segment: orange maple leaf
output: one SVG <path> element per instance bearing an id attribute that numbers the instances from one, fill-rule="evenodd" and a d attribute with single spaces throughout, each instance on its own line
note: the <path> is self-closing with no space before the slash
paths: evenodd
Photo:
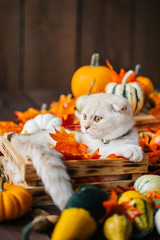
<path id="1" fill-rule="evenodd" d="M 108 67 L 111 72 L 112 81 L 118 83 L 116 84 L 121 84 L 122 82 L 123 77 L 124 77 L 127 72 L 122 68 L 121 69 L 119 74 L 114 70 L 112 66 L 108 60 L 106 60 L 106 63 Z M 135 81 L 136 73 L 134 72 L 128 77 L 127 82 L 131 82 Z"/>
<path id="2" fill-rule="evenodd" d="M 75 132 L 69 133 L 66 132 L 64 128 L 63 126 L 59 132 L 56 128 L 55 131 L 55 133 L 50 133 L 50 136 L 56 141 L 56 145 L 54 147 L 51 143 L 50 146 L 60 152 L 64 155 L 66 159 L 97 159 L 100 157 L 99 152 L 99 150 L 97 150 L 92 154 L 91 155 L 85 152 L 89 148 L 85 144 L 79 143 L 75 140 Z"/>
<path id="3" fill-rule="evenodd" d="M 150 143 L 150 139 L 149 135 L 145 134 L 146 133 L 141 133 L 139 137 L 139 144 L 143 150 L 143 151 L 150 148 L 149 143 Z"/>
<path id="4" fill-rule="evenodd" d="M 11 132 L 20 133 L 22 130 L 23 126 L 19 124 L 19 125 L 15 123 L 12 121 L 1 121 L 0 124 L 0 134 L 2 135 L 7 132 Z"/>
<path id="5" fill-rule="evenodd" d="M 106 211 L 106 217 L 110 216 L 116 213 L 119 214 L 126 215 L 128 217 L 133 221 L 133 219 L 137 216 L 141 214 L 141 212 L 134 207 L 134 203 L 133 201 L 129 202 L 124 202 L 120 204 L 118 204 L 118 197 L 115 191 L 112 190 L 111 192 L 110 199 L 108 201 L 104 201 L 103 204 L 104 207 Z"/>
<path id="6" fill-rule="evenodd" d="M 60 131 L 59 132 L 56 128 L 55 130 L 55 134 L 51 133 L 50 134 L 51 137 L 57 142 L 54 148 L 58 151 L 65 155 L 74 156 L 79 156 L 79 157 L 83 155 L 87 149 L 88 148 L 85 144 L 79 143 L 76 141 L 75 140 L 75 132 L 69 133 L 67 133 L 63 127 L 62 127 Z"/>
<path id="7" fill-rule="evenodd" d="M 15 111 L 16 117 L 17 115 L 17 119 L 14 120 L 19 121 L 23 123 L 23 124 L 29 120 L 34 118 L 35 117 L 39 114 L 40 114 L 40 110 L 32 108 L 31 108 L 27 109 L 27 110 L 23 112 L 19 111 Z"/>
<path id="8" fill-rule="evenodd" d="M 68 115 L 73 114 L 74 114 L 74 111 L 76 99 L 72 99 L 72 95 L 70 94 L 66 95 L 68 96 L 62 95 L 61 95 L 58 101 L 59 102 L 55 102 L 51 103 L 50 108 L 51 112 L 56 116 L 61 118 L 65 118 L 63 119 L 66 120 Z"/>

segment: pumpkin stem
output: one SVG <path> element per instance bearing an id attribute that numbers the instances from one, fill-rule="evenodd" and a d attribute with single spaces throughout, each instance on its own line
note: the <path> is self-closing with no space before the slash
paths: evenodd
<path id="1" fill-rule="evenodd" d="M 136 73 L 136 76 L 139 75 L 140 70 L 141 66 L 140 64 L 136 64 L 134 72 Z"/>
<path id="2" fill-rule="evenodd" d="M 4 179 L 4 174 L 1 173 L 1 177 L 0 186 L 0 192 L 6 191 L 3 189 Z"/>
<path id="3" fill-rule="evenodd" d="M 99 66 L 99 55 L 100 57 L 99 53 L 94 53 L 93 55 L 92 53 L 91 59 L 90 66 L 95 67 L 95 66 Z"/>
<path id="4" fill-rule="evenodd" d="M 129 70 L 125 75 L 122 80 L 122 84 L 125 85 L 128 78 L 133 72 L 133 70 Z"/>
<path id="5" fill-rule="evenodd" d="M 90 87 L 87 95 L 89 96 L 91 93 L 91 91 L 95 82 L 95 79 L 94 79 Z"/>

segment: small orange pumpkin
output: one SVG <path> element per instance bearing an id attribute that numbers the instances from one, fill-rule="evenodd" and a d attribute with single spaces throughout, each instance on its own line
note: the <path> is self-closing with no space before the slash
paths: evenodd
<path id="1" fill-rule="evenodd" d="M 99 55 L 98 53 L 94 53 L 91 58 L 91 62 L 90 65 L 83 66 L 78 69 L 77 70 L 73 75 L 71 82 L 71 89 L 74 97 L 78 97 L 87 94 L 94 79 L 95 79 L 95 82 L 91 92 L 92 93 L 90 94 L 104 91 L 104 89 L 107 84 L 108 83 L 112 81 L 111 72 L 106 66 L 99 66 Z"/>
<path id="2" fill-rule="evenodd" d="M 154 86 L 152 82 L 149 78 L 141 76 L 139 76 L 136 78 L 136 82 L 138 82 L 141 86 L 143 90 L 145 98 L 145 102 L 147 102 L 149 98 L 150 93 L 154 91 Z"/>
<path id="3" fill-rule="evenodd" d="M 26 189 L 23 187 L 17 185 L 13 185 L 8 183 L 3 183 L 4 181 L 4 175 L 1 175 L 0 194 L 0 222 L 17 218 L 22 216 L 29 210 L 32 205 L 32 196 L 30 192 Z"/>

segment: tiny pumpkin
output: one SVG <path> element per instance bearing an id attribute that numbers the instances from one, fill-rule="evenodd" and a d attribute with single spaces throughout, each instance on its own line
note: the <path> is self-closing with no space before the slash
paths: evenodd
<path id="1" fill-rule="evenodd" d="M 32 196 L 30 192 L 28 190 L 21 186 L 9 184 L 10 183 L 4 183 L 4 177 L 5 176 L 1 175 L 0 194 L 0 222 L 7 220 L 15 219 L 22 216 L 26 213 L 28 212 L 32 205 Z"/>
<path id="2" fill-rule="evenodd" d="M 132 231 L 132 225 L 130 220 L 124 215 L 113 214 L 112 216 L 106 219 L 103 226 L 104 232 L 105 237 L 109 240 L 126 240 L 130 239 Z"/>
<path id="3" fill-rule="evenodd" d="M 34 118 L 29 120 L 24 124 L 22 132 L 23 133 L 27 132 L 28 133 L 33 133 L 38 132 L 42 130 L 51 129 L 52 129 L 54 125 L 54 127 L 61 127 L 62 121 L 62 119 L 54 116 L 53 114 L 48 113 L 44 114 L 39 114 Z"/>
<path id="4" fill-rule="evenodd" d="M 144 102 L 144 94 L 142 89 L 139 83 L 135 82 L 126 83 L 128 78 L 133 72 L 132 70 L 131 70 L 127 72 L 122 80 L 122 84 L 117 84 L 116 82 L 112 82 L 107 84 L 105 89 L 106 93 L 111 94 L 113 94 L 125 97 L 127 99 L 131 106 L 133 110 L 133 113 L 136 114 L 142 109 Z"/>
<path id="5" fill-rule="evenodd" d="M 110 70 L 105 66 L 100 66 L 99 63 L 99 55 L 98 53 L 94 53 L 91 58 L 91 62 L 90 65 L 87 65 L 83 66 L 76 70 L 72 77 L 71 82 L 71 87 L 72 93 L 74 97 L 78 97 L 87 94 L 92 83 L 93 79 L 95 79 L 95 83 L 92 89 L 91 93 L 95 93 L 104 91 L 106 84 L 112 81 L 111 74 Z"/>
<path id="6" fill-rule="evenodd" d="M 136 180 L 134 184 L 134 188 L 138 191 L 143 194 L 147 194 L 148 192 L 152 192 L 157 191 L 155 192 L 160 192 L 160 176 L 152 174 L 146 174 L 144 175 L 143 175 Z"/>

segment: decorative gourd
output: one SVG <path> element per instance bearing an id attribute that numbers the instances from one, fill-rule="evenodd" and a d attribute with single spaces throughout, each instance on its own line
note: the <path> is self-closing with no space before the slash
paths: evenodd
<path id="1" fill-rule="evenodd" d="M 78 240 L 87 239 L 91 237 L 94 233 L 96 230 L 100 220 L 104 217 L 106 212 L 104 206 L 103 208 L 102 202 L 108 200 L 108 197 L 106 193 L 99 189 L 93 186 L 89 186 L 85 185 L 87 186 L 81 186 L 78 191 L 73 194 L 69 200 L 66 206 L 66 207 L 62 213 L 59 220 L 54 229 L 51 239 L 56 240 L 56 239 L 71 240 L 77 239 Z"/>
<path id="2" fill-rule="evenodd" d="M 46 114 L 40 114 L 38 115 L 33 119 L 28 120 L 24 125 L 22 132 L 23 133 L 28 132 L 26 133 L 31 133 L 40 132 L 38 131 L 49 129 L 53 129 L 53 126 L 57 128 L 57 127 L 61 127 L 62 121 L 62 119 L 54 116 L 53 114 L 48 113 Z"/>
<path id="3" fill-rule="evenodd" d="M 94 53 L 91 58 L 91 61 L 90 65 L 86 65 L 79 68 L 73 75 L 71 82 L 71 87 L 72 93 L 74 97 L 78 97 L 87 94 L 92 83 L 93 79 L 95 79 L 95 83 L 92 89 L 91 93 L 95 93 L 104 91 L 106 84 L 112 81 L 111 74 L 110 70 L 105 66 L 99 66 L 99 55 L 98 53 Z"/>
<path id="4" fill-rule="evenodd" d="M 104 228 L 104 233 L 105 237 L 109 240 L 126 240 L 130 239 L 132 231 L 132 225 L 129 219 L 124 215 L 122 215 L 114 214 L 114 215 L 106 219 L 104 223 L 103 230 Z"/>
<path id="5" fill-rule="evenodd" d="M 159 235 L 160 235 L 160 207 L 155 214 L 155 223 L 156 229 Z"/>
<path id="6" fill-rule="evenodd" d="M 134 224 L 135 228 L 133 231 L 133 236 L 137 237 L 135 238 L 140 238 L 145 236 L 151 232 L 153 230 L 154 226 L 154 213 L 153 208 L 149 201 L 144 195 L 135 191 L 130 190 L 123 193 L 119 199 L 119 204 L 127 201 L 130 202 L 134 203 L 134 207 L 141 212 L 141 214 L 135 217 L 134 220 Z"/>
<path id="7" fill-rule="evenodd" d="M 32 196 L 30 192 L 26 189 L 20 186 L 14 185 L 12 185 L 8 183 L 4 183 L 4 177 L 5 176 L 1 175 L 0 194 L 0 222 L 7 220 L 15 219 L 22 216 L 31 208 L 32 204 Z"/>
<path id="8" fill-rule="evenodd" d="M 142 109 L 144 102 L 144 94 L 142 89 L 139 83 L 135 82 L 126 83 L 128 77 L 134 72 L 131 70 L 127 72 L 122 80 L 122 84 L 118 84 L 114 82 L 110 83 L 107 84 L 105 89 L 106 93 L 111 94 L 113 94 L 125 97 L 127 99 L 131 106 L 133 110 L 133 113 L 136 114 Z"/>
<path id="9" fill-rule="evenodd" d="M 90 87 L 89 91 L 87 95 L 83 95 L 77 98 L 76 103 L 76 109 L 80 114 L 85 105 L 86 101 L 88 97 L 91 93 L 92 88 L 95 82 L 95 81 L 94 79 Z"/>
<path id="10" fill-rule="evenodd" d="M 138 191 L 143 194 L 148 194 L 146 193 L 155 191 L 160 192 L 160 176 L 152 174 L 146 174 L 142 176 L 137 179 L 134 184 L 134 188 Z"/>

